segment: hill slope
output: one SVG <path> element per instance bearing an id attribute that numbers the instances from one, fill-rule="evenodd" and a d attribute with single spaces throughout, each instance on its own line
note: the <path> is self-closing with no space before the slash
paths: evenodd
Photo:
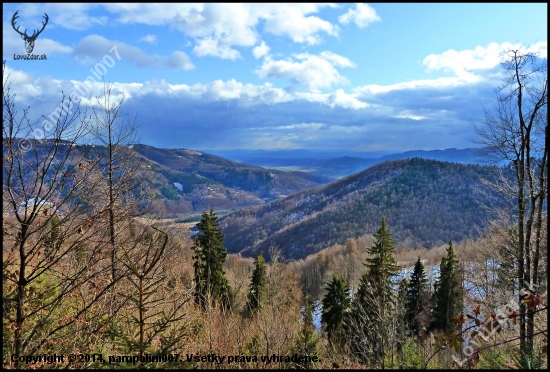
<path id="1" fill-rule="evenodd" d="M 210 208 L 217 210 L 227 210 L 261 204 L 313 187 L 330 182 L 332 178 L 301 172 L 283 172 L 235 162 L 216 156 L 188 149 L 162 149 L 140 144 L 124 147 L 125 151 L 132 151 L 132 161 L 139 165 L 140 173 L 148 180 L 156 204 L 167 216 L 199 213 Z M 74 160 L 85 156 L 93 159 L 100 158 L 107 159 L 107 148 L 103 146 L 74 145 L 63 140 L 59 150 L 72 148 Z M 33 141 L 33 147 L 37 152 L 31 151 L 25 155 L 30 158 L 36 154 L 40 157 L 45 156 L 47 148 L 51 147 L 50 139 L 41 142 Z M 67 166 L 76 166 L 69 160 Z M 102 160 L 103 169 L 106 169 L 105 160 Z"/>
<path id="2" fill-rule="evenodd" d="M 466 165 L 414 158 L 383 163 L 326 185 L 307 190 L 262 206 L 244 209 L 228 215 L 219 221 L 225 235 L 225 244 L 230 252 L 239 252 L 251 256 L 260 251 L 267 252 L 272 246 L 280 249 L 285 258 L 299 259 L 336 243 L 344 243 L 347 238 L 375 232 L 383 215 L 387 219 L 394 238 L 399 241 L 409 240 L 413 245 L 422 245 L 429 248 L 452 239 L 456 242 L 468 237 L 473 238 L 491 217 L 478 201 L 489 203 L 493 200 L 482 193 L 486 191 L 496 199 L 499 198 L 482 184 L 481 177 L 495 180 L 496 168 L 473 165 Z"/>

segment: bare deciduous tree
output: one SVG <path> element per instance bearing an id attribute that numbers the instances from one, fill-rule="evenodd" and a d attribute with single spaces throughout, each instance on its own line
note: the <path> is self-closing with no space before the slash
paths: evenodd
<path id="1" fill-rule="evenodd" d="M 548 156 L 547 139 L 548 135 L 547 112 L 547 76 L 546 59 L 520 49 L 510 50 L 503 53 L 504 84 L 497 90 L 497 104 L 494 110 L 485 112 L 484 120 L 474 127 L 479 136 L 479 142 L 483 147 L 483 154 L 494 161 L 508 161 L 514 174 L 513 181 L 496 185 L 499 189 L 515 199 L 513 212 L 517 234 L 514 255 L 517 265 L 516 288 L 520 303 L 523 299 L 520 289 L 527 290 L 536 295 L 544 288 L 541 279 L 541 255 L 546 243 L 542 234 L 548 190 L 547 166 Z M 526 315 L 526 305 L 521 302 L 520 313 L 520 327 L 521 351 L 528 355 L 533 349 L 534 313 Z"/>
<path id="2" fill-rule="evenodd" d="M 46 138 L 32 138 L 38 124 L 29 122 L 29 109 L 18 112 L 14 94 L 10 90 L 9 76 L 4 65 L 3 70 L 3 242 L 3 306 L 4 324 L 9 330 L 4 346 L 12 349 L 15 355 L 32 354 L 51 345 L 54 337 L 60 339 L 75 337 L 73 327 L 91 328 L 92 324 L 86 321 L 87 311 L 98 304 L 110 286 L 97 285 L 98 279 L 105 275 L 106 266 L 102 261 L 102 244 L 95 239 L 97 231 L 93 221 L 101 219 L 100 215 L 87 214 L 79 200 L 84 189 L 92 190 L 99 185 L 93 177 L 100 161 L 88 158 L 80 145 L 89 133 L 91 123 L 81 113 L 78 105 L 71 111 L 73 103 L 62 97 L 62 109 L 54 123 L 47 122 Z M 72 352 L 70 343 L 63 351 Z M 82 291 L 87 286 L 91 287 L 89 291 Z M 17 361 L 15 368 L 23 366 Z"/>

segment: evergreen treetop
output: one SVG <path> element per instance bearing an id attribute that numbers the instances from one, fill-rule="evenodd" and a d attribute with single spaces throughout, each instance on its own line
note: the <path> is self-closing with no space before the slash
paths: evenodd
<path id="1" fill-rule="evenodd" d="M 447 249 L 447 256 L 442 258 L 440 266 L 440 275 L 436 283 L 432 303 L 433 303 L 432 318 L 430 326 L 430 331 L 435 330 L 439 330 L 448 333 L 453 332 L 454 328 L 453 319 L 459 315 L 462 311 L 462 297 L 461 284 L 458 272 L 458 259 L 454 252 L 452 245 L 452 241 L 449 241 L 449 246 Z"/>
<path id="2" fill-rule="evenodd" d="M 394 248 L 395 244 L 388 229 L 384 218 L 382 218 L 380 228 L 374 236 L 375 240 L 372 246 L 367 249 L 369 256 L 364 264 L 367 270 L 362 276 L 359 285 L 357 294 L 354 298 L 349 319 L 350 324 L 346 326 L 352 349 L 362 363 L 369 363 L 373 365 L 384 365 L 384 358 L 389 349 L 389 345 L 385 342 L 393 331 L 393 319 L 396 315 L 396 293 L 393 277 L 398 273 L 399 269 L 394 257 Z"/>
<path id="3" fill-rule="evenodd" d="M 255 261 L 255 268 L 252 274 L 251 283 L 250 283 L 246 310 L 251 311 L 255 311 L 262 305 L 265 300 L 267 293 L 267 266 L 264 259 L 262 254 L 260 253 Z"/>
<path id="4" fill-rule="evenodd" d="M 409 330 L 417 337 L 422 329 L 421 323 L 419 318 L 425 309 L 426 302 L 425 298 L 428 288 L 428 282 L 424 268 L 419 256 L 415 264 L 408 286 L 406 296 L 406 319 Z"/>
<path id="5" fill-rule="evenodd" d="M 395 261 L 394 254 L 395 243 L 387 226 L 385 219 L 382 217 L 380 228 L 374 236 L 375 240 L 373 244 L 367 251 L 370 256 L 365 263 L 367 270 L 365 279 L 377 290 L 375 294 L 381 298 L 385 298 L 393 293 L 391 278 L 399 273 L 399 267 Z"/>
<path id="6" fill-rule="evenodd" d="M 217 217 L 211 208 L 209 213 L 203 212 L 200 222 L 196 225 L 199 230 L 199 232 L 195 238 L 193 248 L 194 254 L 193 258 L 194 262 L 195 298 L 195 302 L 206 308 L 208 297 L 213 301 L 220 301 L 222 306 L 226 308 L 230 306 L 231 298 L 231 289 L 223 268 L 223 264 L 227 256 L 227 252 L 223 244 L 224 237 L 216 221 Z"/>
<path id="7" fill-rule="evenodd" d="M 322 317 L 322 323 L 324 324 L 329 340 L 332 341 L 336 338 L 344 327 L 346 319 L 351 303 L 349 289 L 341 275 L 333 274 L 331 281 L 328 282 L 326 288 L 327 291 L 322 301 L 322 306 L 323 310 Z"/>

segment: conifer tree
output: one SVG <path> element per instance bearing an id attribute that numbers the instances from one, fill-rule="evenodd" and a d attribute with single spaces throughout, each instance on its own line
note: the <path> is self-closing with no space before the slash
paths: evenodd
<path id="1" fill-rule="evenodd" d="M 400 368 L 404 365 L 405 356 L 403 352 L 404 347 L 410 334 L 409 329 L 409 324 L 407 318 L 407 293 L 410 283 L 408 279 L 404 278 L 399 281 L 397 292 L 397 302 L 395 318 L 396 319 L 395 340 L 396 351 Z"/>
<path id="2" fill-rule="evenodd" d="M 384 357 L 389 347 L 390 329 L 394 323 L 392 318 L 395 314 L 396 293 L 393 287 L 392 277 L 396 275 L 399 269 L 393 256 L 395 244 L 388 229 L 384 218 L 382 218 L 380 228 L 374 236 L 375 240 L 373 246 L 367 250 L 369 257 L 364 264 L 367 270 L 361 278 L 357 294 L 352 305 L 352 311 L 348 328 L 350 332 L 351 346 L 353 351 L 363 363 L 380 364 L 384 367 Z"/>
<path id="3" fill-rule="evenodd" d="M 267 294 L 267 266 L 263 257 L 261 253 L 260 253 L 255 261 L 255 268 L 253 272 L 249 289 L 246 311 L 252 313 L 262 306 Z"/>
<path id="4" fill-rule="evenodd" d="M 394 253 L 395 243 L 392 238 L 384 218 L 381 218 L 381 228 L 374 235 L 375 241 L 372 247 L 366 251 L 369 253 L 370 258 L 367 258 L 365 265 L 367 269 L 368 279 L 374 285 L 375 291 L 375 295 L 385 303 L 389 300 L 392 300 L 395 295 L 392 286 L 393 284 L 391 278 L 397 274 L 399 270 L 394 257 Z"/>
<path id="5" fill-rule="evenodd" d="M 319 358 L 318 343 L 320 338 L 315 331 L 315 326 L 313 323 L 313 313 L 315 306 L 312 302 L 308 302 L 303 309 L 303 323 L 302 328 L 295 342 L 293 353 L 298 354 L 298 356 L 311 357 L 315 357 Z M 312 369 L 315 367 L 314 363 L 306 359 L 305 361 L 298 362 L 298 366 L 294 366 L 300 369 Z"/>
<path id="6" fill-rule="evenodd" d="M 196 237 L 192 248 L 195 253 L 193 257 L 194 262 L 195 302 L 205 309 L 208 303 L 208 299 L 213 302 L 219 301 L 223 308 L 229 308 L 232 300 L 231 288 L 223 270 L 223 264 L 227 255 L 227 251 L 223 244 L 224 237 L 216 221 L 218 218 L 211 208 L 209 213 L 203 212 L 200 222 L 196 225 L 200 232 Z"/>
<path id="7" fill-rule="evenodd" d="M 457 317 L 462 311 L 462 295 L 460 279 L 458 273 L 458 260 L 454 252 L 452 245 L 452 241 L 449 241 L 449 246 L 447 249 L 447 256 L 442 258 L 440 266 L 440 275 L 436 283 L 432 302 L 433 306 L 431 323 L 429 327 L 430 331 L 438 330 L 447 333 L 453 332 L 454 328 L 453 319 Z"/>
<path id="8" fill-rule="evenodd" d="M 54 213 L 47 223 L 47 225 L 50 230 L 45 239 L 44 240 L 45 253 L 48 259 L 52 259 L 63 243 L 62 230 L 60 226 L 62 221 L 58 213 Z"/>
<path id="9" fill-rule="evenodd" d="M 341 275 L 333 274 L 331 281 L 327 284 L 326 289 L 327 292 L 322 301 L 322 306 L 323 310 L 322 317 L 322 322 L 325 326 L 329 341 L 333 342 L 340 337 L 340 333 L 344 326 L 347 314 L 351 305 L 349 289 Z"/>
<path id="10" fill-rule="evenodd" d="M 409 329 L 415 337 L 420 335 L 425 325 L 422 316 L 424 315 L 426 308 L 426 297 L 428 293 L 428 282 L 424 268 L 419 256 L 415 264 L 408 286 L 406 296 L 406 321 Z"/>

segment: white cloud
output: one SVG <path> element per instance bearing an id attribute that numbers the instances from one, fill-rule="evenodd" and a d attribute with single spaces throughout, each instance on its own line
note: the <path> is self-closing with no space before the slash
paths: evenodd
<path id="1" fill-rule="evenodd" d="M 263 40 L 262 43 L 254 48 L 253 50 L 253 54 L 256 59 L 258 59 L 269 54 L 270 48 Z"/>
<path id="2" fill-rule="evenodd" d="M 351 61 L 347 58 L 334 53 L 329 51 L 324 51 L 320 53 L 320 57 L 325 60 L 333 64 L 334 65 L 341 67 L 355 67 L 356 65 Z M 302 54 L 296 56 L 301 59 Z M 307 54 L 303 54 L 307 59 L 308 55 Z"/>
<path id="3" fill-rule="evenodd" d="M 150 25 L 169 25 L 196 40 L 196 45 L 193 52 L 199 56 L 213 56 L 225 59 L 235 59 L 240 58 L 240 53 L 231 46 L 251 47 L 257 43 L 259 38 L 255 28 L 259 20 L 251 11 L 250 5 L 233 3 L 225 4 L 193 4 L 189 3 L 169 4 L 133 4 L 110 4 L 105 6 L 109 11 L 119 14 L 118 21 L 125 24 L 140 23 Z"/>
<path id="4" fill-rule="evenodd" d="M 359 3 L 355 3 L 355 9 L 349 9 L 346 13 L 338 17 L 339 22 L 343 24 L 347 24 L 353 21 L 358 27 L 363 28 L 372 23 L 377 21 L 381 21 L 374 8 L 371 7 L 367 4 Z"/>
<path id="5" fill-rule="evenodd" d="M 327 4 L 263 4 L 259 13 L 265 21 L 265 25 L 264 30 L 278 36 L 287 36 L 297 43 L 303 43 L 311 45 L 322 43 L 321 33 L 325 33 L 332 36 L 338 36 L 338 27 L 316 16 L 306 16 L 307 14 L 317 12 L 320 8 L 331 5 Z"/>
<path id="6" fill-rule="evenodd" d="M 221 142 L 232 148 L 242 147 L 281 148 L 287 147 L 308 148 L 374 148 L 378 146 L 400 149 L 404 146 L 409 149 L 427 146 L 461 147 L 472 133 L 465 129 L 477 114 L 481 99 L 492 92 L 488 84 L 481 84 L 488 89 L 482 91 L 479 84 L 473 89 L 463 82 L 461 86 L 425 84 L 411 85 L 378 98 L 381 104 L 377 105 L 377 97 L 356 90 L 350 95 L 340 89 L 327 94 L 313 92 L 291 93 L 267 83 L 261 86 L 241 83 L 233 79 L 227 81 L 217 80 L 207 84 L 170 84 L 163 80 L 154 80 L 143 83 L 113 83 L 114 98 L 125 96 L 124 110 L 128 113 L 137 113 L 140 123 L 156 123 L 142 126 L 142 137 L 147 139 L 146 143 L 164 147 L 212 148 Z M 82 85 L 82 81 L 66 81 L 43 77 L 36 78 L 31 74 L 15 70 L 7 65 L 7 69 L 18 104 L 31 107 L 32 119 L 39 119 L 41 114 L 47 115 L 58 107 L 61 90 L 67 94 Z M 86 91 L 86 97 L 82 97 L 82 105 L 86 107 L 92 103 L 87 98 L 102 95 L 103 83 L 96 80 Z M 452 134 L 452 139 L 442 144 L 441 132 Z M 456 98 L 438 101 L 449 96 Z"/>
<path id="7" fill-rule="evenodd" d="M 104 26 L 116 22 L 124 24 L 144 24 L 152 26 L 163 26 L 168 25 L 195 40 L 194 53 L 200 56 L 213 56 L 224 59 L 239 59 L 241 54 L 233 47 L 254 47 L 254 55 L 264 56 L 270 51 L 257 44 L 262 40 L 257 29 L 261 24 L 263 31 L 274 35 L 287 37 L 296 43 L 312 45 L 321 43 L 323 35 L 338 36 L 338 27 L 313 14 L 326 7 L 336 7 L 332 4 L 280 4 L 194 3 L 151 3 L 147 4 L 135 3 L 109 3 L 105 4 L 47 4 L 41 7 L 31 4 L 25 4 L 22 8 L 30 20 L 39 19 L 44 8 L 50 17 L 50 23 L 56 26 L 73 30 L 84 30 L 94 26 Z M 116 19 L 109 19 L 109 16 L 97 16 L 89 14 L 101 7 L 114 15 Z M 148 35 L 138 40 L 152 44 L 157 41 L 155 35 Z"/>
<path id="8" fill-rule="evenodd" d="M 31 28 L 34 26 L 29 22 L 39 22 L 43 21 L 42 17 L 46 12 L 49 17 L 48 27 L 52 25 L 72 30 L 85 30 L 96 25 L 103 26 L 107 25 L 108 21 L 108 16 L 93 16 L 88 13 L 95 8 L 100 7 L 100 4 L 72 3 L 47 3 L 45 4 L 31 3 L 20 4 L 20 20 L 25 23 L 24 28 Z"/>
<path id="9" fill-rule="evenodd" d="M 452 72 L 455 76 L 451 77 L 443 77 L 435 79 L 423 79 L 410 81 L 389 85 L 382 85 L 372 84 L 354 88 L 354 96 L 364 99 L 368 99 L 374 95 L 388 93 L 394 91 L 399 91 L 421 89 L 435 89 L 440 90 L 459 87 L 482 82 L 487 82 L 489 78 L 496 77 L 498 81 L 500 71 L 496 71 L 493 76 L 487 72 L 498 67 L 502 58 L 500 53 L 509 49 L 518 49 L 528 52 L 538 53 L 543 58 L 547 58 L 547 42 L 543 41 L 526 47 L 518 44 L 504 43 L 500 44 L 491 43 L 486 47 L 477 46 L 475 49 L 458 51 L 451 49 L 440 54 L 429 54 L 422 62 L 428 71 L 444 70 Z"/>
<path id="10" fill-rule="evenodd" d="M 334 92 L 328 96 L 326 101 L 329 106 L 333 107 L 337 106 L 350 109 L 359 109 L 364 108 L 368 106 L 368 104 L 359 100 L 352 95 L 348 95 L 341 89 L 339 89 Z"/>
<path id="11" fill-rule="evenodd" d="M 349 59 L 330 52 L 323 52 L 319 55 L 311 55 L 308 53 L 301 53 L 293 56 L 301 62 L 298 62 L 291 59 L 283 60 L 274 60 L 269 56 L 264 59 L 261 67 L 254 72 L 262 78 L 277 78 L 288 79 L 295 83 L 301 84 L 307 87 L 311 90 L 316 91 L 320 88 L 329 88 L 336 84 L 347 84 L 348 80 L 343 76 L 341 76 L 335 66 L 344 67 L 351 67 L 355 66 Z"/>
<path id="12" fill-rule="evenodd" d="M 152 34 L 149 34 L 139 39 L 138 42 L 145 42 L 151 44 L 156 44 L 158 40 L 157 36 Z"/>
<path id="13" fill-rule="evenodd" d="M 505 44 L 501 46 L 496 43 L 492 43 L 486 48 L 478 46 L 473 50 L 456 51 L 451 49 L 440 54 L 429 54 L 423 61 L 423 65 L 427 67 L 427 71 L 442 70 L 452 71 L 456 76 L 465 80 L 476 80 L 477 77 L 475 71 L 491 69 L 499 65 L 501 59 L 500 55 Z"/>
<path id="14" fill-rule="evenodd" d="M 494 68 L 498 66 L 502 59 L 502 53 L 507 50 L 512 49 L 520 49 L 526 52 L 536 52 L 540 53 L 541 57 L 546 58 L 547 52 L 547 42 L 541 42 L 527 47 L 517 44 L 505 43 L 500 44 L 496 43 L 491 43 L 486 47 L 477 46 L 475 49 L 458 51 L 451 49 L 440 54 L 429 54 L 423 61 L 423 65 L 430 71 L 438 70 L 451 71 L 459 78 L 466 81 L 474 82 L 483 79 L 481 73 Z"/>
<path id="15" fill-rule="evenodd" d="M 103 5 L 97 4 L 71 4 L 68 12 L 66 4 L 57 5 L 49 4 L 48 11 L 56 26 L 74 29 L 86 29 L 95 25 L 106 25 L 110 22 L 107 16 L 97 17 L 86 14 L 98 7 L 103 7 L 117 18 L 113 21 L 125 24 L 142 24 L 158 26 L 170 25 L 196 41 L 195 53 L 200 56 L 214 56 L 226 59 L 239 59 L 240 53 L 232 47 L 253 47 L 261 41 L 257 28 L 261 23 L 264 32 L 289 38 L 294 42 L 312 45 L 321 43 L 323 35 L 338 36 L 338 27 L 312 14 L 325 7 L 336 5 L 307 3 L 303 4 L 266 4 L 256 3 L 248 4 L 226 3 L 171 3 L 108 3 Z M 28 5 L 27 7 L 37 13 L 39 8 Z"/>
<path id="16" fill-rule="evenodd" d="M 388 93 L 392 91 L 423 89 L 445 89 L 483 82 L 497 82 L 500 77 L 498 67 L 502 59 L 502 52 L 511 49 L 518 49 L 524 52 L 538 53 L 541 58 L 547 58 L 547 42 L 539 42 L 528 46 L 523 46 L 519 44 L 503 43 L 491 43 L 486 47 L 478 46 L 471 50 L 456 51 L 451 49 L 440 54 L 431 54 L 424 58 L 423 64 L 428 71 L 444 70 L 452 72 L 455 76 L 451 77 L 443 77 L 435 79 L 423 79 L 383 86 L 374 84 L 354 88 L 355 96 L 365 99 L 374 95 Z M 495 70 L 492 74 L 490 70 Z"/>
<path id="17" fill-rule="evenodd" d="M 174 51 L 170 57 L 164 57 L 164 63 L 167 67 L 171 67 L 176 69 L 189 70 L 194 69 L 195 67 L 187 54 L 181 51 Z"/>
<path id="18" fill-rule="evenodd" d="M 34 82 L 34 78 L 32 74 L 19 70 L 15 70 L 7 64 L 5 66 L 5 73 L 6 77 L 9 76 L 9 80 L 12 85 L 18 87 L 22 86 L 26 84 L 31 84 Z"/>
<path id="19" fill-rule="evenodd" d="M 295 130 L 299 129 L 304 130 L 304 129 L 311 130 L 317 130 L 327 126 L 326 125 L 322 123 L 301 123 L 299 124 L 295 124 L 280 126 L 279 126 L 274 129 L 291 130 Z"/>
<path id="20" fill-rule="evenodd" d="M 197 45 L 193 49 L 194 53 L 199 56 L 213 56 L 218 57 L 224 59 L 228 59 L 233 60 L 241 58 L 240 53 L 236 50 L 231 48 L 227 45 L 222 45 L 224 44 L 221 40 L 212 38 L 213 37 L 208 37 L 198 40 L 197 41 Z"/>
<path id="21" fill-rule="evenodd" d="M 98 35 L 89 35 L 80 41 L 80 43 L 74 48 L 73 53 L 76 60 L 83 64 L 95 63 L 106 55 L 114 56 L 114 52 L 109 52 L 115 47 L 122 61 L 134 63 L 139 67 L 166 67 L 187 70 L 193 69 L 195 67 L 188 56 L 183 51 L 174 51 L 171 56 L 148 55 L 140 49 L 120 41 L 110 40 Z"/>
<path id="22" fill-rule="evenodd" d="M 244 84 L 233 79 L 227 81 L 217 80 L 207 84 L 198 83 L 190 86 L 185 84 L 168 84 L 165 80 L 155 81 L 151 81 L 141 85 L 137 86 L 136 94 L 144 94 L 154 93 L 163 96 L 184 96 L 199 100 L 214 101 L 239 100 L 239 103 L 246 106 L 258 104 L 276 104 L 291 101 L 296 98 L 279 88 L 274 88 L 269 83 L 259 86 L 251 84 Z"/>
<path id="23" fill-rule="evenodd" d="M 404 111 L 404 112 L 393 117 L 403 119 L 408 119 L 417 121 L 427 119 L 427 117 L 422 115 L 416 115 L 409 111 Z"/>
<path id="24" fill-rule="evenodd" d="M 371 84 L 354 88 L 354 92 L 359 96 L 367 97 L 373 95 L 386 93 L 399 90 L 408 90 L 430 88 L 450 88 L 466 84 L 466 81 L 456 77 L 451 78 L 425 79 L 382 86 L 383 85 Z"/>
<path id="25" fill-rule="evenodd" d="M 544 42 L 539 42 L 532 45 L 528 48 L 529 51 L 537 54 L 542 58 L 548 59 L 547 58 L 547 41 L 542 41 Z"/>

